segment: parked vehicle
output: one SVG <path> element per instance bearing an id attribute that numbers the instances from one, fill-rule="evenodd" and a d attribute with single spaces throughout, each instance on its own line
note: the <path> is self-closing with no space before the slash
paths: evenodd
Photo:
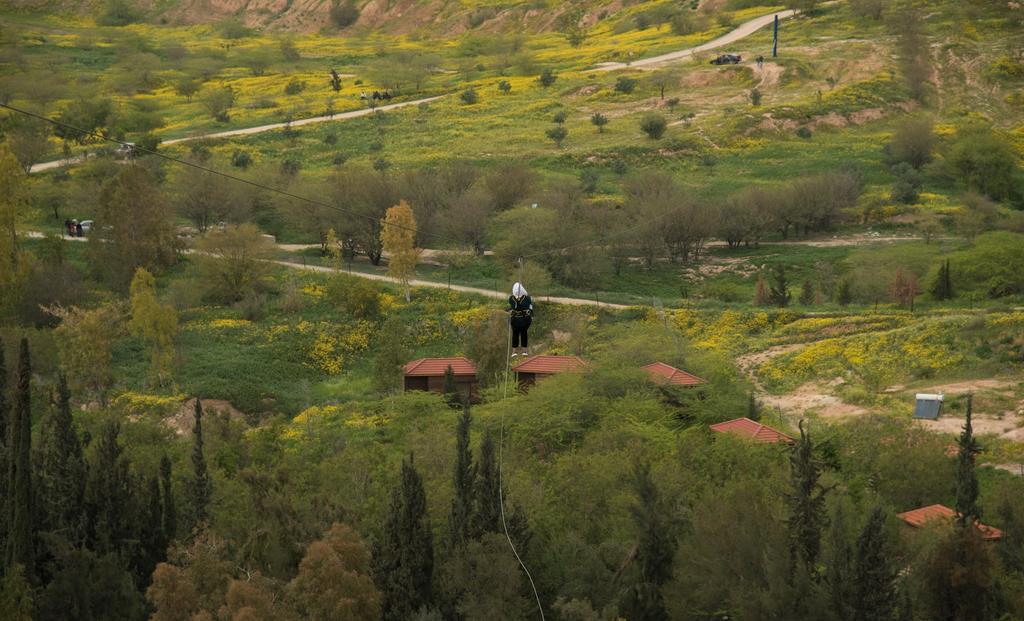
<path id="1" fill-rule="evenodd" d="M 717 65 L 736 64 L 740 63 L 742 59 L 740 55 L 730 54 L 723 54 L 710 61 L 710 64 Z"/>

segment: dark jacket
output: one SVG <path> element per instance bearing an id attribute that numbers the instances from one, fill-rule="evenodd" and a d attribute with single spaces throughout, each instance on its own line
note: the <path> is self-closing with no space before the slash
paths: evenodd
<path id="1" fill-rule="evenodd" d="M 532 300 L 528 294 L 519 298 L 513 296 L 509 296 L 509 308 L 511 325 L 518 328 L 528 328 L 532 321 L 532 313 L 533 309 Z"/>

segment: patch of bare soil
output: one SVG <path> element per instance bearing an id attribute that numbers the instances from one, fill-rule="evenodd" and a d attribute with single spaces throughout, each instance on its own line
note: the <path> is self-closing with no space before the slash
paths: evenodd
<path id="1" fill-rule="evenodd" d="M 868 413 L 868 410 L 860 406 L 846 403 L 836 396 L 828 392 L 828 388 L 814 382 L 807 382 L 796 389 L 784 395 L 761 395 L 760 400 L 764 406 L 778 409 L 785 413 L 802 413 L 814 411 L 826 418 L 840 418 Z"/>
<path id="2" fill-rule="evenodd" d="M 757 88 L 762 89 L 774 86 L 778 84 L 784 71 L 783 67 L 775 63 L 765 62 L 759 69 L 755 64 L 753 67 L 755 76 L 759 76 L 760 78 Z"/>
<path id="3" fill-rule="evenodd" d="M 1015 386 L 1019 383 L 1016 381 L 1001 379 L 980 379 L 976 380 L 972 380 L 935 385 L 917 389 L 916 392 L 929 393 L 940 393 L 950 395 L 954 395 L 978 392 L 984 390 L 997 390 Z"/>
<path id="4" fill-rule="evenodd" d="M 756 274 L 760 269 L 746 258 L 740 257 L 721 257 L 708 255 L 700 264 L 684 269 L 683 273 L 692 281 L 699 282 L 706 278 L 718 276 L 724 274 L 736 274 L 746 277 Z"/>
<path id="5" fill-rule="evenodd" d="M 179 436 L 185 436 L 191 434 L 194 424 L 195 398 L 185 400 L 174 415 L 165 419 L 165 423 Z M 203 399 L 202 404 L 203 410 L 205 415 L 214 414 L 227 415 L 233 420 L 245 421 L 245 414 L 228 402 L 223 400 Z"/>

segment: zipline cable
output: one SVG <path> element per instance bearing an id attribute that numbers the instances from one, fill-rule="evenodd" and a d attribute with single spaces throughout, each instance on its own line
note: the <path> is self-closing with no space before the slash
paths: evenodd
<path id="1" fill-rule="evenodd" d="M 505 514 L 505 509 L 503 491 L 503 444 L 505 413 L 505 408 L 501 408 L 498 455 L 498 489 L 501 519 L 503 530 L 509 545 L 516 559 L 519 563 L 530 582 L 540 615 L 541 621 L 545 621 L 545 615 L 536 585 L 530 572 L 517 550 L 508 530 Z M 512 338 L 511 322 L 509 322 L 503 395 L 503 400 L 507 399 L 510 376 L 511 344 Z"/>

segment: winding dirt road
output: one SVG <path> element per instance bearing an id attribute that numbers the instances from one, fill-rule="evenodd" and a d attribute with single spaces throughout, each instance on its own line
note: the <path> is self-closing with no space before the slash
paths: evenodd
<path id="1" fill-rule="evenodd" d="M 792 10 L 786 10 L 759 17 L 744 23 L 729 33 L 703 44 L 690 48 L 625 63 L 612 62 L 600 64 L 590 71 L 611 71 L 628 68 L 643 68 L 661 65 L 680 60 L 690 58 L 697 53 L 722 47 L 743 39 L 773 22 L 776 15 L 782 20 L 791 17 L 796 13 Z"/>
<path id="2" fill-rule="evenodd" d="M 445 95 L 438 96 L 362 109 L 321 116 L 313 117 L 292 121 L 289 126 L 296 127 L 312 124 L 360 117 L 372 114 L 377 110 L 386 111 L 432 102 L 445 97 Z M 251 135 L 285 128 L 289 123 L 281 122 L 252 127 L 184 137 L 163 141 L 161 145 L 169 145 L 191 141 L 206 139 L 212 139 Z M 32 165 L 30 173 L 41 172 L 82 161 L 80 157 L 68 159 L 63 159 Z"/>

